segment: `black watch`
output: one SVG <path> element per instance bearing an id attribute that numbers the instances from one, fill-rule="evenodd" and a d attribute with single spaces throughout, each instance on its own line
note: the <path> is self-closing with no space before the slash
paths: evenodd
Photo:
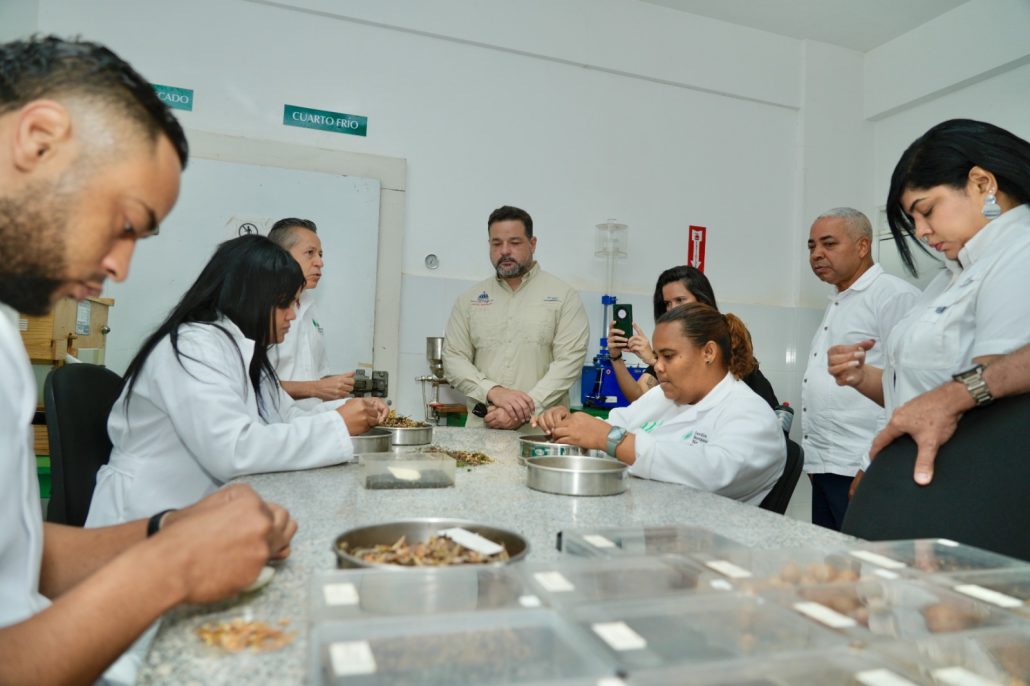
<path id="1" fill-rule="evenodd" d="M 985 368 L 982 364 L 978 364 L 971 368 L 953 375 L 954 380 L 963 384 L 974 400 L 977 406 L 983 406 L 991 403 L 994 399 L 982 375 Z"/>
<path id="2" fill-rule="evenodd" d="M 175 511 L 175 508 L 174 508 L 161 511 L 151 517 L 148 521 L 146 534 L 148 538 L 154 535 L 160 531 L 163 518 L 169 513 Z"/>

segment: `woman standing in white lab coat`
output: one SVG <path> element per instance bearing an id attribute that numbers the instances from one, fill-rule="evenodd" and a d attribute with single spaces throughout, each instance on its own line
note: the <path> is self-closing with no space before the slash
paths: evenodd
<path id="1" fill-rule="evenodd" d="M 747 332 L 742 322 L 732 314 L 723 315 L 709 306 L 695 303 L 671 309 L 658 319 L 653 339 L 657 360 L 655 368 L 660 385 L 647 392 L 628 407 L 612 409 L 607 422 L 583 413 L 570 414 L 566 408 L 551 408 L 534 421 L 558 442 L 601 450 L 629 465 L 629 472 L 638 477 L 678 483 L 756 505 L 766 496 L 784 470 L 786 446 L 781 425 L 769 405 L 737 377 L 742 360 L 733 351 L 743 349 L 742 338 Z"/>
<path id="2" fill-rule="evenodd" d="M 282 391 L 266 353 L 270 345 L 281 341 L 295 316 L 294 308 L 305 279 L 299 266 L 289 254 L 263 236 L 246 236 L 222 243 L 200 275 L 168 317 L 144 343 L 126 371 L 124 388 L 109 417 L 108 429 L 113 445 L 110 463 L 100 469 L 86 526 L 106 525 L 151 515 L 162 510 L 185 506 L 214 491 L 229 480 L 246 474 L 315 468 L 344 462 L 354 458 L 350 434 L 362 433 L 385 417 L 389 409 L 381 400 L 357 398 L 332 411 L 304 412 Z"/>

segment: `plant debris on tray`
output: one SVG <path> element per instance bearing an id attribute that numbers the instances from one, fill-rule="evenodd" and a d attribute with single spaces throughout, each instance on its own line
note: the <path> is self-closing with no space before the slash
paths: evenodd
<path id="1" fill-rule="evenodd" d="M 439 452 L 444 453 L 455 459 L 457 467 L 470 467 L 493 463 L 495 461 L 490 457 L 482 452 L 447 449 L 437 446 L 430 446 L 425 450 L 428 452 Z"/>
<path id="2" fill-rule="evenodd" d="M 424 428 L 430 426 L 429 424 L 415 420 L 405 416 L 399 415 L 395 410 L 391 410 L 388 416 L 379 426 L 389 428 Z"/>
<path id="3" fill-rule="evenodd" d="M 340 551 L 358 558 L 365 562 L 406 566 L 445 566 L 467 564 L 484 564 L 509 560 L 509 555 L 506 549 L 493 555 L 484 555 L 459 544 L 446 537 L 433 535 L 427 542 L 408 544 L 404 535 L 391 545 L 382 544 L 369 548 L 355 548 L 351 550 L 349 544 L 345 541 L 339 544 Z"/>
<path id="4" fill-rule="evenodd" d="M 256 652 L 265 652 L 277 650 L 290 643 L 297 632 L 288 633 L 281 629 L 261 621 L 249 621 L 240 618 L 216 624 L 206 623 L 196 630 L 197 634 L 206 645 L 221 648 L 230 652 L 240 652 L 247 649 Z M 289 625 L 289 620 L 283 619 L 277 623 L 282 627 Z"/>

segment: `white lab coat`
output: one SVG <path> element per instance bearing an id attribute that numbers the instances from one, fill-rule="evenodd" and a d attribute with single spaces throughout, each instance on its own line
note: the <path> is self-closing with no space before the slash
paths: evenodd
<path id="1" fill-rule="evenodd" d="M 679 405 L 666 398 L 660 386 L 650 390 L 629 406 L 612 410 L 607 421 L 612 425 L 624 427 L 634 434 L 636 460 L 628 471 L 638 477 L 678 483 L 756 505 L 767 495 L 783 472 L 786 456 L 786 444 L 781 425 L 767 403 L 745 384 L 729 374 L 695 405 Z"/>
<path id="2" fill-rule="evenodd" d="M 271 347 L 269 351 L 269 359 L 280 379 L 284 381 L 312 381 L 331 375 L 328 357 L 325 345 L 325 336 L 314 301 L 314 294 L 309 290 L 304 290 L 301 294 L 294 322 L 281 343 Z M 342 404 L 342 399 L 324 402 L 318 398 L 305 398 L 298 400 L 293 400 L 295 404 L 306 411 L 335 409 Z"/>
<path id="3" fill-rule="evenodd" d="M 182 357 L 177 358 L 167 337 L 156 346 L 138 377 L 127 412 L 125 392 L 114 404 L 107 427 L 114 447 L 110 462 L 100 470 L 86 526 L 113 524 L 149 516 L 160 510 L 186 506 L 211 493 L 231 479 L 248 474 L 316 468 L 352 460 L 353 446 L 341 416 L 336 412 L 304 413 L 276 384 L 262 383 L 265 418 L 260 417 L 255 396 L 245 365 L 249 365 L 255 347 L 230 320 L 223 318 L 217 323 L 232 335 L 232 340 L 212 324 L 190 324 L 180 327 L 178 343 Z"/>
<path id="4" fill-rule="evenodd" d="M 50 601 L 38 592 L 43 549 L 43 536 L 39 490 L 32 447 L 31 423 L 36 404 L 36 388 L 29 360 L 15 325 L 16 313 L 7 306 L 0 304 L 0 392 L 0 526 L 0 628 L 20 622 L 49 606 Z"/>

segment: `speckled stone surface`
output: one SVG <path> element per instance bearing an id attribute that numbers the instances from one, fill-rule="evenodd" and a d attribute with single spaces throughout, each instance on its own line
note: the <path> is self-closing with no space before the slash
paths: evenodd
<path id="1" fill-rule="evenodd" d="M 318 470 L 253 476 L 244 479 L 265 498 L 288 507 L 300 526 L 290 559 L 278 565 L 274 580 L 262 590 L 208 608 L 178 608 L 167 615 L 138 679 L 140 684 L 303 684 L 307 674 L 308 585 L 313 572 L 335 568 L 332 543 L 341 532 L 359 525 L 419 517 L 448 517 L 468 519 L 517 531 L 531 543 L 528 560 L 548 560 L 560 556 L 554 545 L 560 530 L 582 527 L 680 524 L 707 528 L 751 547 L 764 548 L 797 547 L 833 548 L 853 538 L 684 486 L 631 478 L 624 494 L 597 498 L 560 496 L 533 491 L 525 486 L 525 468 L 519 464 L 516 432 L 436 427 L 433 442 L 445 448 L 482 451 L 494 458 L 496 463 L 458 471 L 454 488 L 417 490 L 365 490 L 360 465 L 352 464 Z M 239 617 L 275 623 L 288 619 L 287 629 L 298 633 L 290 645 L 276 652 L 232 654 L 204 646 L 194 632 L 202 623 L 224 621 Z"/>

